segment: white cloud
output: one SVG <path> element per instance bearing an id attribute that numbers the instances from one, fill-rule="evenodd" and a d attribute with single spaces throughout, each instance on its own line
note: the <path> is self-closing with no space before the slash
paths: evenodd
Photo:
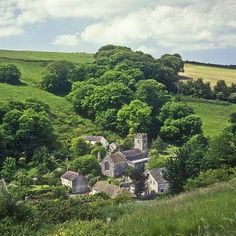
<path id="1" fill-rule="evenodd" d="M 143 50 L 147 51 L 158 46 L 175 50 L 193 50 L 215 48 L 235 46 L 236 20 L 235 14 L 236 6 L 236 0 L 180 0 L 130 0 L 126 1 L 116 0 L 43 0 L 0 0 L 0 37 L 15 35 L 23 33 L 26 24 L 37 24 L 52 19 L 65 18 L 86 19 L 90 18 L 90 22 L 94 22 L 89 25 L 80 33 L 80 38 L 77 34 L 65 35 L 58 35 L 52 43 L 68 46 L 78 45 L 79 41 L 99 46 L 109 43 L 118 44 L 134 45 L 134 48 L 140 46 Z M 148 42 L 151 42 L 151 48 Z"/>
<path id="2" fill-rule="evenodd" d="M 64 35 L 60 35 L 56 36 L 55 40 L 51 43 L 55 45 L 69 46 L 73 46 L 78 45 L 79 41 L 78 36 L 76 35 L 66 34 Z"/>
<path id="3" fill-rule="evenodd" d="M 0 37 L 4 37 L 16 35 L 22 34 L 24 32 L 23 29 L 22 29 L 18 27 L 12 26 L 8 26 L 6 27 L 0 27 Z"/>
<path id="4" fill-rule="evenodd" d="M 174 48 L 178 50 L 185 49 L 189 49 L 193 50 L 198 49 L 206 49 L 218 47 L 233 46 L 232 42 L 234 38 L 234 33 L 229 32 L 236 32 L 236 19 L 235 17 L 236 1 L 227 0 L 223 2 L 219 1 L 212 2 L 213 1 L 204 2 L 199 0 L 197 4 L 187 4 L 186 6 L 164 5 L 160 5 L 153 8 L 147 8 L 130 13 L 124 16 L 118 16 L 109 21 L 104 21 L 87 26 L 81 34 L 82 39 L 87 42 L 94 43 L 100 45 L 108 43 L 120 44 L 125 43 L 134 43 L 143 42 L 149 40 L 156 41 L 160 46 Z M 227 37 L 224 36 L 226 32 Z"/>

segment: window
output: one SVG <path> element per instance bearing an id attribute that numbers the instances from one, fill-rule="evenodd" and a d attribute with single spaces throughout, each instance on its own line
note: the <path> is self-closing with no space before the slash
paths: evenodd
<path id="1" fill-rule="evenodd" d="M 109 162 L 106 161 L 105 164 L 105 170 L 109 170 Z"/>

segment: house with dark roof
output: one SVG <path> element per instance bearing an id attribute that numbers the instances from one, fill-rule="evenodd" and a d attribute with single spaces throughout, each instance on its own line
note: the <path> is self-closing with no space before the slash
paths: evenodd
<path id="1" fill-rule="evenodd" d="M 145 164 L 148 160 L 147 143 L 147 134 L 136 134 L 135 138 L 134 139 L 134 149 L 130 150 L 119 151 L 113 154 L 110 154 L 105 157 L 100 163 L 102 174 L 107 176 L 114 177 L 121 177 L 125 172 L 125 171 L 129 165 L 130 166 L 134 168 L 138 171 L 143 172 L 145 168 Z"/>
<path id="2" fill-rule="evenodd" d="M 85 193 L 89 191 L 88 181 L 86 177 L 82 175 L 78 172 L 70 171 L 68 171 L 62 175 L 61 178 L 62 185 L 63 185 L 70 188 L 72 193 L 75 194 L 80 194 Z"/>
<path id="3" fill-rule="evenodd" d="M 109 148 L 109 144 L 107 140 L 102 136 L 85 136 L 84 138 L 86 142 L 91 144 L 94 145 L 98 143 L 102 144 L 105 149 L 107 150 Z"/>
<path id="4" fill-rule="evenodd" d="M 160 193 L 165 192 L 167 191 L 169 186 L 168 181 L 164 179 L 163 174 L 163 168 L 153 168 L 155 169 L 148 170 L 144 173 L 148 176 L 147 183 L 147 194 L 154 193 Z"/>
<path id="5" fill-rule="evenodd" d="M 99 181 L 93 186 L 92 190 L 90 194 L 92 195 L 97 193 L 102 192 L 106 193 L 109 197 L 114 198 L 119 195 L 126 192 L 126 193 L 130 194 L 131 197 L 132 195 L 129 191 L 129 190 L 116 185 L 110 184 L 108 182 L 104 181 Z"/>

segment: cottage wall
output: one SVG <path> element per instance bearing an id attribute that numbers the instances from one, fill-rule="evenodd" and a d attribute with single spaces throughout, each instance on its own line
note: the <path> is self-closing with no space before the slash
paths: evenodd
<path id="1" fill-rule="evenodd" d="M 153 192 L 158 193 L 159 192 L 158 185 L 157 181 L 149 174 L 149 177 L 147 182 L 148 188 L 149 193 Z"/>
<path id="2" fill-rule="evenodd" d="M 72 188 L 72 181 L 62 178 L 61 179 L 62 185 Z"/>

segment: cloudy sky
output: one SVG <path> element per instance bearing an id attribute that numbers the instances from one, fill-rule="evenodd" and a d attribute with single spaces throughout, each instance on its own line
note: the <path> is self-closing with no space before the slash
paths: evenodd
<path id="1" fill-rule="evenodd" d="M 101 46 L 107 44 L 116 44 L 128 46 L 135 50 L 141 50 L 157 57 L 164 53 L 180 53 L 185 59 L 227 64 L 236 64 L 236 0 L 0 0 L 0 49 L 32 50 L 55 51 L 65 51 L 70 52 L 79 51 L 94 52 Z"/>

